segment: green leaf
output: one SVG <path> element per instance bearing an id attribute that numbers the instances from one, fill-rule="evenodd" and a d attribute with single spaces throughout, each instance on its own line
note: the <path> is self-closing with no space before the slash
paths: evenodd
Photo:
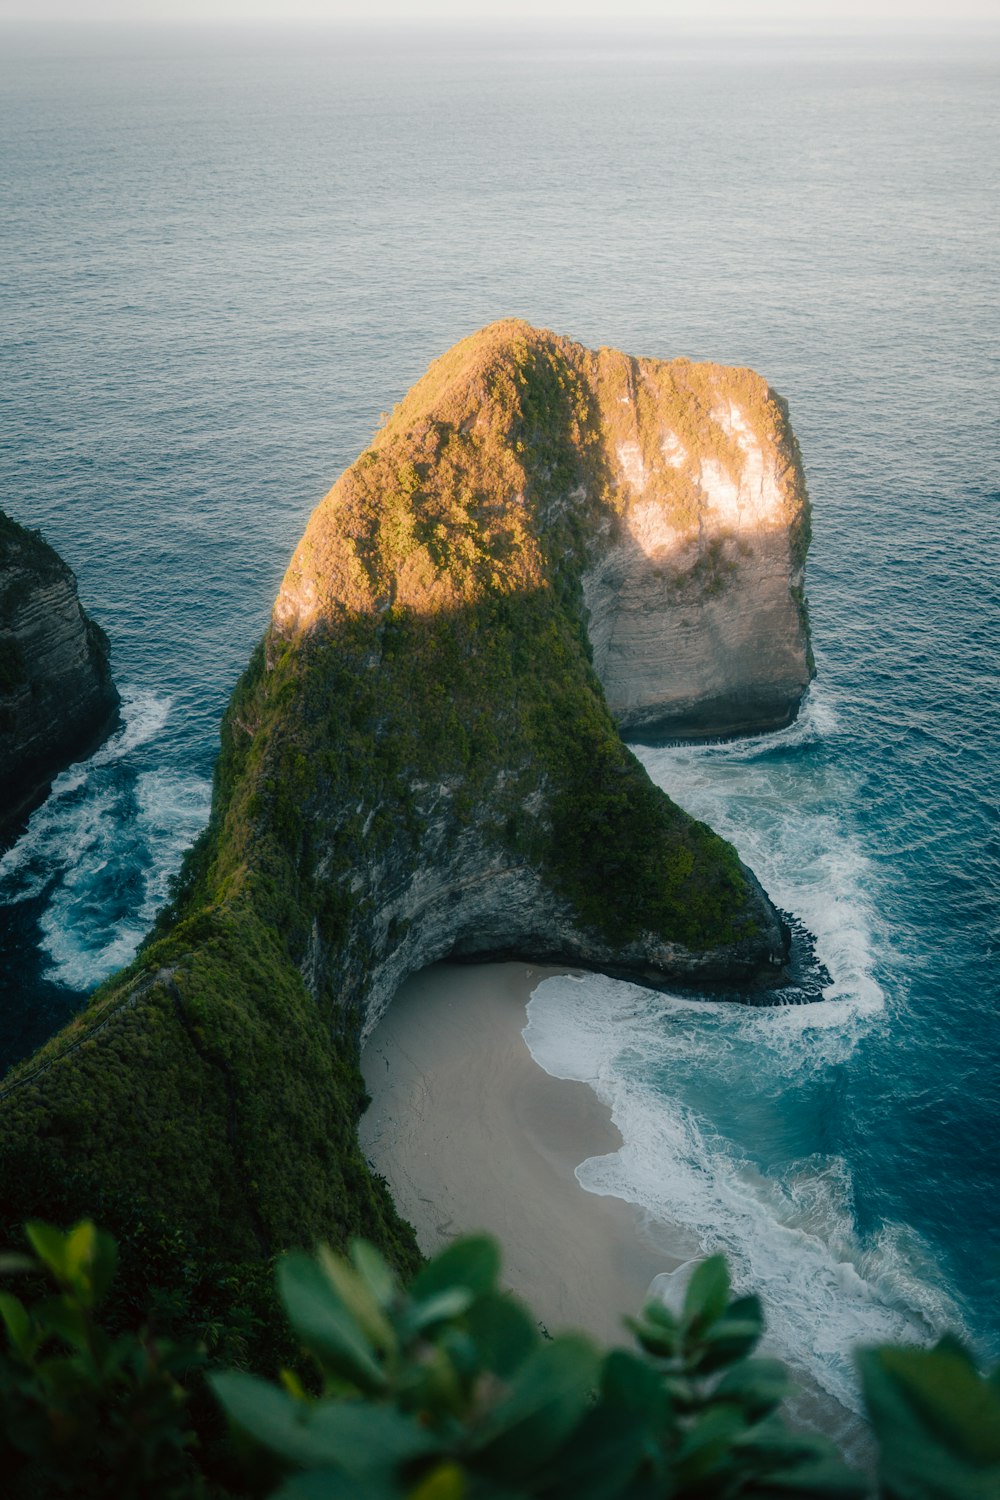
<path id="1" fill-rule="evenodd" d="M 732 1367 L 722 1378 L 715 1389 L 713 1399 L 738 1403 L 755 1422 L 776 1408 L 792 1390 L 792 1383 L 783 1365 L 776 1359 L 745 1359 Z"/>
<path id="2" fill-rule="evenodd" d="M 483 1372 L 483 1364 L 480 1352 L 466 1329 L 464 1318 L 434 1330 L 433 1339 L 434 1348 L 443 1351 L 451 1364 L 456 1376 L 461 1382 L 466 1383 Z"/>
<path id="3" fill-rule="evenodd" d="M 1000 1493 L 1000 1391 L 977 1371 L 967 1352 L 951 1339 L 934 1349 L 880 1348 L 860 1352 L 858 1360 L 866 1406 L 880 1444 L 880 1473 L 886 1493 L 904 1500 L 985 1500 Z"/>
<path id="4" fill-rule="evenodd" d="M 673 1312 L 658 1299 L 650 1299 L 645 1303 L 640 1319 L 627 1318 L 623 1321 L 646 1352 L 665 1359 L 672 1359 L 678 1353 L 682 1340 L 681 1327 Z"/>
<path id="5" fill-rule="evenodd" d="M 89 1268 L 95 1252 L 97 1231 L 94 1224 L 87 1219 L 78 1223 L 67 1235 L 64 1244 L 64 1264 L 66 1277 L 75 1286 L 79 1286 L 89 1280 Z"/>
<path id="6" fill-rule="evenodd" d="M 45 1391 L 47 1400 L 57 1406 L 61 1405 L 68 1411 L 84 1408 L 89 1397 L 101 1391 L 102 1383 L 100 1375 L 76 1355 L 50 1356 L 36 1362 L 35 1370 Z"/>
<path id="7" fill-rule="evenodd" d="M 26 1235 L 39 1258 L 46 1267 L 61 1283 L 68 1279 L 66 1271 L 66 1236 L 53 1227 L 38 1221 L 29 1221 L 25 1226 Z"/>
<path id="8" fill-rule="evenodd" d="M 727 1264 L 724 1255 L 717 1254 L 707 1258 L 698 1265 L 691 1277 L 686 1290 L 683 1309 L 685 1320 L 693 1331 L 704 1330 L 720 1317 L 726 1309 L 729 1300 L 731 1285 Z"/>
<path id="9" fill-rule="evenodd" d="M 237 1371 L 209 1376 L 210 1384 L 230 1419 L 248 1436 L 287 1461 L 311 1468 L 334 1468 L 356 1480 L 387 1479 L 394 1468 L 414 1458 L 439 1452 L 440 1442 L 410 1418 L 390 1408 L 361 1401 L 333 1400 L 302 1404 L 266 1381 Z"/>
<path id="10" fill-rule="evenodd" d="M 113 1237 L 96 1229 L 91 1221 L 81 1221 L 69 1232 L 64 1245 L 64 1276 L 84 1306 L 92 1307 L 101 1300 L 113 1278 L 117 1262 L 117 1247 Z"/>
<path id="11" fill-rule="evenodd" d="M 839 1452 L 831 1441 L 816 1434 L 791 1433 L 778 1418 L 771 1418 L 756 1426 L 735 1444 L 735 1457 L 742 1473 L 757 1476 L 751 1493 L 790 1497 L 815 1496 L 819 1500 L 857 1500 L 871 1494 L 869 1479 L 846 1466 Z"/>
<path id="12" fill-rule="evenodd" d="M 309 1404 L 298 1401 L 261 1378 L 240 1372 L 212 1373 L 208 1378 L 211 1387 L 230 1420 L 253 1440 L 291 1462 L 309 1466 L 328 1464 L 332 1460 L 326 1445 L 306 1424 Z"/>
<path id="13" fill-rule="evenodd" d="M 601 1401 L 613 1408 L 620 1418 L 625 1411 L 637 1413 L 657 1430 L 666 1423 L 670 1410 L 670 1404 L 662 1383 L 655 1370 L 642 1360 L 624 1350 L 614 1350 L 605 1356 L 602 1369 L 601 1386 Z"/>
<path id="14" fill-rule="evenodd" d="M 79 1350 L 87 1349 L 90 1339 L 90 1330 L 85 1309 L 68 1297 L 53 1296 L 41 1300 L 33 1306 L 34 1314 L 41 1328 L 48 1334 L 54 1334 Z"/>
<path id="15" fill-rule="evenodd" d="M 457 1318 L 467 1311 L 475 1300 L 475 1295 L 468 1287 L 455 1286 L 443 1290 L 428 1298 L 413 1303 L 407 1308 L 402 1320 L 407 1334 L 416 1333 L 432 1324 Z"/>
<path id="16" fill-rule="evenodd" d="M 475 1346 L 483 1367 L 504 1378 L 510 1378 L 541 1341 L 537 1327 L 526 1310 L 511 1296 L 500 1292 L 481 1297 L 469 1308 L 465 1318 L 465 1327 Z"/>
<path id="17" fill-rule="evenodd" d="M 442 1344 L 432 1344 L 422 1347 L 419 1359 L 410 1360 L 398 1375 L 394 1392 L 397 1404 L 406 1411 L 418 1413 L 436 1427 L 442 1418 L 462 1415 L 467 1404 L 467 1392 L 453 1362 L 450 1350 Z"/>
<path id="18" fill-rule="evenodd" d="M 667 1359 L 674 1357 L 678 1351 L 679 1333 L 676 1328 L 668 1328 L 661 1325 L 627 1317 L 624 1321 L 626 1326 L 633 1334 L 643 1349 L 656 1357 Z"/>
<path id="19" fill-rule="evenodd" d="M 678 1320 L 672 1311 L 661 1299 L 651 1298 L 644 1305 L 642 1315 L 644 1321 L 652 1325 L 676 1332 L 680 1329 Z"/>
<path id="20" fill-rule="evenodd" d="M 845 1466 L 839 1452 L 830 1440 L 819 1435 L 790 1431 L 778 1416 L 770 1416 L 758 1422 L 734 1442 L 734 1450 L 741 1472 L 758 1476 L 759 1482 L 754 1484 L 753 1493 L 798 1496 L 839 1497 L 848 1500 L 870 1494 L 867 1480 Z"/>
<path id="21" fill-rule="evenodd" d="M 418 1458 L 440 1453 L 442 1445 L 440 1438 L 422 1426 L 414 1419 L 390 1407 L 368 1403 L 339 1399 L 320 1402 L 311 1407 L 309 1421 L 312 1428 L 326 1443 L 336 1465 L 358 1481 L 385 1480 L 400 1466 Z"/>
<path id="22" fill-rule="evenodd" d="M 500 1269 L 500 1253 L 495 1240 L 488 1236 L 468 1236 L 455 1241 L 430 1261 L 419 1273 L 410 1287 L 410 1296 L 415 1301 L 423 1301 L 456 1287 L 465 1287 L 475 1295 L 483 1295 L 496 1291 Z"/>
<path id="23" fill-rule="evenodd" d="M 301 1253 L 286 1255 L 278 1265 L 278 1284 L 281 1298 L 293 1328 L 306 1347 L 319 1356 L 324 1365 L 366 1392 L 377 1392 L 385 1389 L 386 1377 L 357 1321 L 345 1306 L 316 1262 Z"/>
<path id="24" fill-rule="evenodd" d="M 21 1301 L 12 1294 L 0 1293 L 0 1314 L 7 1329 L 11 1342 L 22 1356 L 29 1359 L 36 1344 L 32 1336 L 32 1324 L 28 1313 Z"/>
<path id="25" fill-rule="evenodd" d="M 755 1294 L 750 1294 L 732 1300 L 725 1311 L 725 1318 L 755 1325 L 760 1335 L 764 1332 L 764 1318 L 760 1298 Z"/>
<path id="26" fill-rule="evenodd" d="M 695 1341 L 688 1360 L 689 1367 L 701 1374 L 713 1373 L 750 1354 L 759 1342 L 760 1333 L 759 1324 L 725 1317 L 709 1328 Z"/>
<path id="27" fill-rule="evenodd" d="M 722 1404 L 710 1407 L 697 1417 L 685 1433 L 677 1451 L 678 1467 L 686 1479 L 708 1473 L 732 1445 L 734 1440 L 745 1433 L 747 1426 L 744 1414 L 733 1406 Z"/>
<path id="28" fill-rule="evenodd" d="M 468 1487 L 466 1477 L 461 1468 L 453 1462 L 447 1461 L 439 1465 L 419 1482 L 415 1487 L 408 1491 L 407 1500 L 463 1500 L 468 1493 Z"/>
<path id="29" fill-rule="evenodd" d="M 118 1249 L 115 1239 L 109 1234 L 98 1229 L 94 1245 L 90 1269 L 90 1276 L 94 1305 L 99 1304 L 103 1300 L 114 1278 L 118 1261 Z"/>
<path id="30" fill-rule="evenodd" d="M 600 1360 L 596 1349 L 583 1337 L 565 1336 L 546 1343 L 529 1356 L 516 1375 L 508 1395 L 489 1412 L 470 1445 L 484 1463 L 502 1479 L 516 1479 L 528 1474 L 560 1447 L 583 1416 L 599 1376 Z"/>
<path id="31" fill-rule="evenodd" d="M 644 1361 L 625 1351 L 614 1350 L 605 1357 L 602 1368 L 599 1401 L 589 1405 L 579 1425 L 573 1430 L 570 1441 L 554 1453 L 546 1469 L 531 1477 L 551 1500 L 600 1500 L 619 1495 L 641 1471 L 648 1479 L 663 1468 L 661 1443 L 670 1422 L 670 1404 L 657 1373 Z M 665 1491 L 661 1482 L 652 1493 L 662 1495 Z"/>
<path id="32" fill-rule="evenodd" d="M 386 1351 L 394 1350 L 397 1344 L 396 1335 L 378 1302 L 355 1268 L 324 1245 L 317 1252 L 318 1261 L 337 1295 L 368 1338 L 376 1347 Z"/>
<path id="33" fill-rule="evenodd" d="M 350 1258 L 369 1291 L 381 1308 L 389 1308 L 398 1294 L 398 1283 L 395 1274 L 378 1250 L 364 1239 L 353 1239 L 349 1247 Z"/>

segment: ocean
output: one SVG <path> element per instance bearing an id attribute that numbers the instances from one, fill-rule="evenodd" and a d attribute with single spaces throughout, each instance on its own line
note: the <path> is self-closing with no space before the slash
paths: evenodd
<path id="1" fill-rule="evenodd" d="M 433 357 L 495 317 L 515 314 L 595 346 L 752 365 L 789 401 L 815 508 L 807 581 L 818 673 L 798 722 L 779 734 L 734 743 L 639 750 L 656 782 L 735 843 L 777 903 L 809 925 L 833 981 L 820 1004 L 766 1010 L 686 1001 L 595 976 L 547 980 L 531 998 L 527 1042 L 550 1073 L 586 1079 L 612 1108 L 625 1145 L 578 1168 L 585 1188 L 622 1195 L 730 1256 L 738 1284 L 761 1289 L 773 1346 L 850 1412 L 858 1405 L 849 1349 L 859 1339 L 928 1339 L 953 1326 L 986 1358 L 1000 1358 L 1000 986 L 997 975 L 1000 568 L 997 349 L 1000 249 L 996 211 L 1000 146 L 996 46 L 505 37 L 7 32 L 0 35 L 0 299 L 0 506 L 47 536 L 77 572 L 83 603 L 110 634 L 125 724 L 89 763 L 69 769 L 0 864 L 0 1063 L 27 1055 L 136 949 L 207 811 L 220 716 L 312 507 Z"/>

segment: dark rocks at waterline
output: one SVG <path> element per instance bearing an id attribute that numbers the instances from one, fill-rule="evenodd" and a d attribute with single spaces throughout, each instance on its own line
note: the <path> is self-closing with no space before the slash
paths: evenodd
<path id="1" fill-rule="evenodd" d="M 103 630 L 84 613 L 77 596 L 76 580 L 70 568 L 40 536 L 0 514 L 0 840 L 7 841 L 27 814 L 44 798 L 54 776 L 72 762 L 94 752 L 118 721 L 119 699 L 109 668 L 109 643 Z"/>

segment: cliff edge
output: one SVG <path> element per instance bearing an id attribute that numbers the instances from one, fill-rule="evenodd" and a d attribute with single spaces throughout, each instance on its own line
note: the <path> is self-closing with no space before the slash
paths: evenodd
<path id="1" fill-rule="evenodd" d="M 625 737 L 645 741 L 751 734 L 781 728 L 793 720 L 813 671 L 803 584 L 811 520 L 799 452 L 784 404 L 753 371 L 680 361 L 658 362 L 604 350 L 581 361 L 600 408 L 615 523 L 608 525 L 583 580 L 595 666 L 612 713 Z"/>
<path id="2" fill-rule="evenodd" d="M 415 1254 L 411 1236 L 361 1158 L 354 1131 L 363 1096 L 357 1048 L 405 975 L 439 958 L 509 956 L 586 965 L 654 984 L 748 990 L 782 983 L 789 938 L 775 910 L 732 848 L 663 795 L 622 741 L 617 725 L 760 727 L 790 715 L 810 673 L 800 583 L 808 515 L 795 446 L 781 404 L 751 372 L 599 354 L 519 322 L 502 322 L 463 342 L 431 367 L 317 509 L 287 571 L 268 630 L 226 711 L 209 828 L 189 857 L 181 892 L 136 962 L 97 991 L 88 1009 L 0 1089 L 0 1208 L 11 1223 L 50 1198 L 68 1218 L 97 1202 L 128 1245 L 167 1221 L 197 1265 L 260 1261 L 282 1245 L 367 1233 L 403 1264 Z M 659 583 L 657 626 L 668 649 L 671 619 L 714 621 L 708 645 L 676 653 L 634 649 L 636 598 Z M 752 581 L 768 573 L 769 595 L 758 610 Z"/>
<path id="3" fill-rule="evenodd" d="M 61 558 L 36 532 L 26 530 L 0 512 L 0 840 L 44 796 L 54 776 L 69 763 L 92 752 L 115 725 L 120 700 L 110 674 L 108 640 L 101 628 L 86 616 L 78 600 L 75 576 Z"/>

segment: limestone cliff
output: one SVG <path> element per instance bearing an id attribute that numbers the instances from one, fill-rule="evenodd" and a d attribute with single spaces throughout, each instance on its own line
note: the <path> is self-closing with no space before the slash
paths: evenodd
<path id="1" fill-rule="evenodd" d="M 784 408 L 752 372 L 599 353 L 511 322 L 480 333 L 434 365 L 313 515 L 279 592 L 266 652 L 273 671 L 290 650 L 300 662 L 320 650 L 356 664 L 339 709 L 352 713 L 357 681 L 378 671 L 381 723 L 376 741 L 355 735 L 355 753 L 377 754 L 377 738 L 412 746 L 387 787 L 367 772 L 313 817 L 310 837 L 317 866 L 332 884 L 349 880 L 356 915 L 347 944 L 325 942 L 321 921 L 311 933 L 304 971 L 317 994 L 332 983 L 371 1026 L 405 974 L 445 955 L 518 954 L 632 972 L 653 983 L 744 984 L 775 978 L 784 950 L 778 923 L 749 874 L 732 867 L 723 921 L 683 921 L 700 910 L 704 879 L 717 894 L 722 853 L 673 808 L 665 840 L 683 844 L 692 861 L 672 887 L 672 918 L 651 912 L 667 861 L 643 861 L 644 832 L 606 814 L 608 773 L 627 802 L 650 795 L 634 761 L 588 716 L 605 712 L 579 647 L 585 630 L 608 707 L 626 730 L 702 734 L 766 728 L 791 718 L 810 676 L 802 596 L 807 500 Z M 399 820 L 387 844 L 348 831 L 393 809 L 420 825 L 419 849 Z M 458 746 L 481 723 L 483 744 L 428 758 L 444 710 Z M 435 710 L 415 741 L 406 717 L 423 715 L 429 695 Z M 576 657 L 568 676 L 546 659 L 546 634 L 557 662 Z M 514 649 L 502 641 L 512 619 L 523 636 Z M 651 797 L 647 818 L 655 825 L 666 803 Z"/>
<path id="2" fill-rule="evenodd" d="M 118 1214 L 148 1225 L 167 1216 L 196 1259 L 251 1260 L 291 1242 L 366 1232 L 405 1259 L 413 1245 L 360 1158 L 353 1128 L 361 1097 L 357 1045 L 406 973 L 443 956 L 513 955 L 594 966 L 655 984 L 748 989 L 782 984 L 788 936 L 765 895 L 730 846 L 669 802 L 621 741 L 601 683 L 627 701 L 623 722 L 669 719 L 664 704 L 699 702 L 697 661 L 631 671 L 612 580 L 619 575 L 628 601 L 662 569 L 664 631 L 675 600 L 713 602 L 737 590 L 733 619 L 754 606 L 744 550 L 759 533 L 783 561 L 786 605 L 777 586 L 755 619 L 758 655 L 771 654 L 788 705 L 808 674 L 796 579 L 805 543 L 805 499 L 783 410 L 757 376 L 702 365 L 638 363 L 509 321 L 483 331 L 434 364 L 315 512 L 280 590 L 271 626 L 235 693 L 223 725 L 210 826 L 189 860 L 183 890 L 136 964 L 97 991 L 88 1010 L 0 1091 L 4 1207 L 12 1219 L 46 1191 L 75 1212 L 99 1189 Z M 726 662 L 722 626 L 712 647 L 721 666 L 701 698 L 709 706 L 745 685 L 743 723 L 761 724 L 773 711 L 756 677 Z M 712 521 L 720 494 L 758 503 L 758 532 Z M 787 647 L 762 637 L 781 619 Z"/>
<path id="3" fill-rule="evenodd" d="M 116 722 L 119 699 L 110 674 L 108 640 L 99 626 L 85 615 L 79 603 L 74 575 L 54 550 L 37 535 L 0 514 L 0 836 L 44 794 L 54 775 L 67 764 L 91 752 Z"/>
<path id="4" fill-rule="evenodd" d="M 607 460 L 613 476 L 618 526 L 610 527 L 583 580 L 595 666 L 613 714 L 625 736 L 642 740 L 744 734 L 784 727 L 794 717 L 813 670 L 803 592 L 803 571 L 809 531 L 808 504 L 796 442 L 783 404 L 753 372 L 677 360 L 667 364 L 602 351 L 590 364 L 591 378 L 615 419 Z"/>

